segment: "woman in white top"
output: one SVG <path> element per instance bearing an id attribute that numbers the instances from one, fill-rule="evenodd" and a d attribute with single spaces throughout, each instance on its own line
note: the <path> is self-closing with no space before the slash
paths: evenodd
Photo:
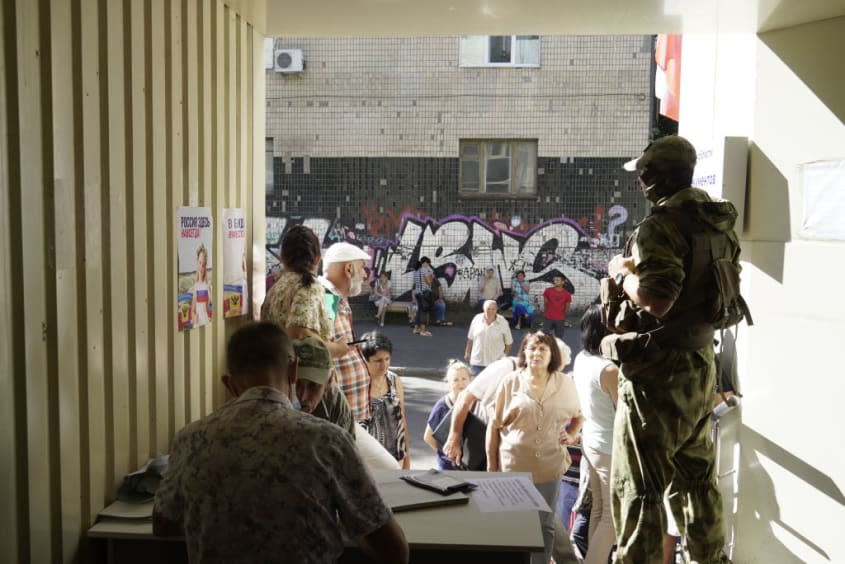
<path id="1" fill-rule="evenodd" d="M 377 319 L 380 327 L 384 327 L 384 319 L 388 305 L 392 303 L 391 289 L 389 277 L 386 271 L 382 271 L 373 286 L 372 300 L 375 304 L 377 308 Z"/>
<path id="2" fill-rule="evenodd" d="M 607 331 L 602 322 L 600 306 L 592 304 L 581 319 L 581 337 L 582 351 L 576 357 L 574 365 L 574 378 L 581 404 L 584 420 L 582 431 L 582 449 L 589 471 L 589 485 L 592 496 L 592 505 L 589 524 L 588 547 L 584 562 L 588 564 L 606 564 L 611 549 L 615 541 L 615 533 L 611 515 L 610 474 L 613 433 L 618 382 L 618 368 L 609 360 L 600 356 L 600 344 Z"/>
<path id="3" fill-rule="evenodd" d="M 555 508 L 561 477 L 570 464 L 566 444 L 576 442 L 582 419 L 577 391 L 571 379 L 560 371 L 565 366 L 559 345 L 553 336 L 537 332 L 523 339 L 518 362 L 519 369 L 507 375 L 498 387 L 492 419 L 488 424 L 486 442 L 488 472 L 505 471 L 531 472 L 534 484 L 551 508 Z M 532 561 L 548 564 L 554 540 L 554 512 L 545 512 L 540 514 L 545 549 L 542 559 L 532 557 Z"/>

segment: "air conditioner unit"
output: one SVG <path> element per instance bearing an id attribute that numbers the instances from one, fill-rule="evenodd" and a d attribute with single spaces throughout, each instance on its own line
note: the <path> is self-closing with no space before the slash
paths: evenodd
<path id="1" fill-rule="evenodd" d="M 281 73 L 302 72 L 304 68 L 303 59 L 303 54 L 301 49 L 276 49 L 274 55 L 274 70 Z"/>

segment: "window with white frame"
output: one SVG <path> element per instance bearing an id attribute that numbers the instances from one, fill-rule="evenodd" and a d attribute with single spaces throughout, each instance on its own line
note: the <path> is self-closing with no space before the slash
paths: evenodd
<path id="1" fill-rule="evenodd" d="M 466 194 L 525 195 L 533 195 L 536 191 L 537 167 L 537 140 L 483 140 L 473 139 L 460 141 L 460 193 Z"/>
<path id="2" fill-rule="evenodd" d="M 462 36 L 460 42 L 460 66 L 465 67 L 490 66 L 519 67 L 540 67 L 540 36 L 532 36 L 510 35 L 512 36 Z"/>

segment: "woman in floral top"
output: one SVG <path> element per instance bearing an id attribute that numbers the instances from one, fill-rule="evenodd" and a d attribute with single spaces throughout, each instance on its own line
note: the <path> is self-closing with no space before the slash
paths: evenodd
<path id="1" fill-rule="evenodd" d="M 407 425 L 404 406 L 404 392 L 401 380 L 398 375 L 389 370 L 392 348 L 392 342 L 382 333 L 375 331 L 362 335 L 365 340 L 359 347 L 367 363 L 370 379 L 370 418 L 360 422 L 366 430 L 383 445 L 400 463 L 403 469 L 410 469 L 410 457 L 406 435 Z"/>
<path id="2" fill-rule="evenodd" d="M 285 269 L 281 276 L 267 294 L 261 309 L 261 319 L 272 321 L 283 327 L 291 339 L 299 339 L 310 335 L 319 338 L 327 345 L 332 356 L 338 356 L 338 345 L 331 342 L 331 338 L 333 325 L 328 314 L 323 286 L 315 278 L 321 259 L 321 250 L 319 241 L 311 229 L 300 224 L 288 230 L 283 239 L 280 257 Z M 343 348 L 345 353 L 345 342 Z"/>

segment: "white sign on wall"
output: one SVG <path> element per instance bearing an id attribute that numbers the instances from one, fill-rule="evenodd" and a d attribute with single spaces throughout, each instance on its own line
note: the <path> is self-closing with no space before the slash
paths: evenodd
<path id="1" fill-rule="evenodd" d="M 806 163 L 799 166 L 799 172 L 804 198 L 802 225 L 800 232 L 801 236 L 813 239 L 845 240 L 845 160 Z"/>
<path id="2" fill-rule="evenodd" d="M 713 198 L 723 198 L 731 201 L 737 209 L 738 217 L 734 228 L 737 233 L 742 233 L 747 173 L 748 147 L 748 141 L 746 137 L 724 137 L 721 145 L 717 144 L 712 148 L 699 149 L 697 153 L 697 161 L 693 178 L 693 186 L 705 189 Z"/>

